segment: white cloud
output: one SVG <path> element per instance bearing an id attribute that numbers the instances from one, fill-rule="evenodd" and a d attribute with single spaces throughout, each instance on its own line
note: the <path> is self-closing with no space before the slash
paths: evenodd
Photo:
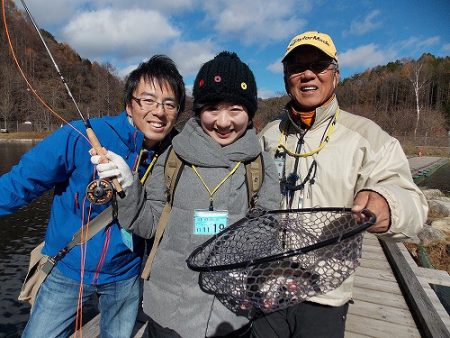
<path id="1" fill-rule="evenodd" d="M 281 61 L 282 59 L 283 58 L 279 58 L 273 63 L 267 66 L 266 69 L 274 73 L 283 73 L 283 66 Z"/>
<path id="2" fill-rule="evenodd" d="M 166 13 L 167 14 L 191 9 L 195 8 L 196 2 L 199 0 L 173 0 L 169 1 L 165 0 L 154 0 L 150 1 L 134 0 L 90 0 L 89 3 L 93 9 L 112 8 L 125 10 L 129 9 L 138 8 L 142 10 L 146 10 L 151 9 Z"/>
<path id="3" fill-rule="evenodd" d="M 207 25 L 213 25 L 214 29 L 222 36 L 229 38 L 235 38 L 248 45 L 260 45 L 264 46 L 274 42 L 281 41 L 298 33 L 306 25 L 306 21 L 298 17 L 299 12 L 303 15 L 307 13 L 311 10 L 311 4 L 307 1 L 282 0 L 268 1 L 222 0 L 223 1 L 205 2 L 206 17 Z"/>
<path id="4" fill-rule="evenodd" d="M 132 10 L 102 9 L 104 10 L 86 12 L 74 18 L 63 30 L 63 36 L 65 40 L 83 56 L 93 58 L 102 57 L 109 53 L 116 53 L 117 57 L 126 57 L 141 58 L 151 52 L 155 51 L 159 45 L 169 40 L 179 36 L 180 32 L 170 24 L 166 18 L 156 11 L 131 9 Z"/>
<path id="5" fill-rule="evenodd" d="M 435 36 L 430 38 L 429 38 L 422 41 L 421 44 L 418 45 L 423 46 L 427 46 L 427 47 L 435 45 L 439 43 L 440 42 L 440 38 L 439 36 Z"/>
<path id="6" fill-rule="evenodd" d="M 362 20 L 361 21 L 355 20 L 352 21 L 350 27 L 347 31 L 344 31 L 344 35 L 350 34 L 351 35 L 363 35 L 369 32 L 381 27 L 383 22 L 374 20 L 380 15 L 380 11 L 378 10 L 373 10 Z"/>
<path id="7" fill-rule="evenodd" d="M 365 69 L 369 68 L 386 63 L 389 60 L 391 60 L 395 53 L 391 50 L 380 50 L 379 46 L 375 44 L 371 43 L 371 44 L 360 46 L 356 48 L 350 49 L 341 54 L 338 55 L 339 59 L 339 64 L 341 68 L 358 69 L 364 68 Z"/>
<path id="8" fill-rule="evenodd" d="M 138 67 L 138 64 L 132 64 L 120 69 L 119 68 L 117 72 L 119 77 L 121 77 L 123 79 L 127 77 L 129 73 Z"/>
<path id="9" fill-rule="evenodd" d="M 206 40 L 192 41 L 178 41 L 173 44 L 169 51 L 169 56 L 173 58 L 180 72 L 183 76 L 196 75 L 202 64 L 211 59 L 216 55 L 217 47 L 212 41 L 204 39 Z"/>
<path id="10" fill-rule="evenodd" d="M 419 36 L 413 36 L 405 40 L 399 41 L 395 44 L 395 50 L 397 54 L 401 57 L 412 58 L 416 58 L 420 57 L 424 53 L 428 53 L 438 49 L 441 44 L 441 36 L 434 36 L 426 38 Z M 394 47 L 391 48 L 394 49 Z"/>
<path id="11" fill-rule="evenodd" d="M 384 46 L 380 46 L 373 43 L 346 50 L 345 52 L 338 55 L 339 59 L 339 63 L 342 70 L 348 69 L 360 71 L 360 70 L 370 68 L 397 60 L 403 57 L 412 57 L 419 56 L 423 53 L 429 51 L 429 47 L 437 44 L 441 41 L 439 36 L 433 36 L 435 37 L 425 38 L 412 37 L 406 40 L 396 42 L 395 44 Z"/>
<path id="12" fill-rule="evenodd" d="M 39 28 L 45 28 L 46 26 L 58 24 L 66 22 L 76 13 L 77 9 L 85 0 L 63 0 L 53 1 L 51 5 L 51 10 L 49 10 L 49 5 L 48 0 L 32 0 L 26 2 L 27 7 L 31 13 Z M 18 9 L 23 9 L 22 3 L 18 0 L 14 0 L 15 3 Z"/>
<path id="13" fill-rule="evenodd" d="M 217 54 L 216 51 L 220 49 L 214 43 L 209 40 L 201 40 L 197 41 L 175 41 L 167 51 L 159 50 L 155 53 L 160 53 L 167 54 L 175 63 L 178 69 L 186 82 L 186 77 L 195 76 L 203 64 L 204 63 L 210 60 Z M 125 66 L 118 71 L 119 76 L 125 77 L 139 65 L 136 63 L 134 64 Z M 139 62 L 144 62 L 148 60 L 144 58 Z M 186 83 L 186 88 L 193 85 Z"/>
<path id="14" fill-rule="evenodd" d="M 196 0 L 169 0 L 171 1 L 163 0 L 153 0 L 148 2 L 151 4 L 152 8 L 162 11 L 166 13 L 171 12 L 178 12 L 182 10 L 187 10 L 195 8 L 196 4 Z M 135 0 L 138 4 L 142 4 L 142 0 Z M 125 1 L 128 2 L 128 0 Z"/>
<path id="15" fill-rule="evenodd" d="M 186 96 L 188 96 L 192 97 L 193 93 L 193 84 L 186 84 L 185 86 Z"/>
<path id="16" fill-rule="evenodd" d="M 441 41 L 439 36 L 435 36 L 428 38 L 424 39 L 420 37 L 417 37 L 413 36 L 406 40 L 398 42 L 398 48 L 401 49 L 407 49 L 420 50 L 437 44 Z"/>
<path id="17" fill-rule="evenodd" d="M 262 99 L 265 99 L 278 96 L 280 96 L 272 90 L 266 89 L 258 89 L 258 97 Z"/>
<path id="18" fill-rule="evenodd" d="M 442 46 L 442 51 L 446 53 L 450 53 L 450 43 L 447 43 Z"/>

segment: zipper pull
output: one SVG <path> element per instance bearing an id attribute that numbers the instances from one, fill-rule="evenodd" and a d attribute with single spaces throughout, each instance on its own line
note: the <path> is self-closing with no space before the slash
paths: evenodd
<path id="1" fill-rule="evenodd" d="M 209 207 L 209 211 L 213 211 L 214 210 L 213 207 L 213 200 L 211 197 Z"/>

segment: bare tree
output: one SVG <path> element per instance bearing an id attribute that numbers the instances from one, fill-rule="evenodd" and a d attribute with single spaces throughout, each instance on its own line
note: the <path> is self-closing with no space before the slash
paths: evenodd
<path id="1" fill-rule="evenodd" d="M 110 82 L 111 72 L 115 71 L 114 70 L 113 66 L 109 63 L 108 62 L 105 66 L 107 71 L 106 74 L 105 85 L 104 83 L 105 87 L 106 93 L 105 91 L 106 96 L 105 100 L 106 106 L 106 113 L 109 117 L 110 116 L 111 106 L 111 89 Z"/>
<path id="2" fill-rule="evenodd" d="M 14 104 L 13 100 L 12 95 L 13 90 L 12 85 L 13 78 L 12 73 L 12 67 L 5 67 L 4 72 L 1 78 L 2 78 L 0 82 L 2 84 L 1 89 L 2 94 L 0 97 L 0 114 L 4 121 L 4 129 L 7 130 L 8 128 L 8 124 L 13 114 L 13 108 Z"/>
<path id="3" fill-rule="evenodd" d="M 416 110 L 416 121 L 414 131 L 414 137 L 416 137 L 419 124 L 421 111 L 420 98 L 420 93 L 422 89 L 429 80 L 425 77 L 420 78 L 424 63 L 421 60 L 417 62 L 412 64 L 412 66 L 409 78 L 414 90 Z"/>

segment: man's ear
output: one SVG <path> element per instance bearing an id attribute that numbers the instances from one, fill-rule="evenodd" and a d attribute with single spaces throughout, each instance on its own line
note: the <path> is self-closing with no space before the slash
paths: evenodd
<path id="1" fill-rule="evenodd" d="M 291 97 L 291 94 L 289 90 L 288 79 L 285 73 L 283 78 L 284 80 L 285 90 L 289 97 Z"/>
<path id="2" fill-rule="evenodd" d="M 333 86 L 335 90 L 340 80 L 340 74 L 339 69 L 337 69 L 334 74 L 333 85 Z"/>
<path id="3" fill-rule="evenodd" d="M 126 105 L 125 109 L 127 113 L 127 116 L 132 117 L 132 109 L 130 101 L 129 103 L 126 103 Z"/>

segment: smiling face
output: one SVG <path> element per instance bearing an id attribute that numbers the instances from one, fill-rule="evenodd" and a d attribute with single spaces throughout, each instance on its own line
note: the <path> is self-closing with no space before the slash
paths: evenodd
<path id="1" fill-rule="evenodd" d="M 176 121 L 178 111 L 172 112 L 165 111 L 162 104 L 158 104 L 155 110 L 147 111 L 140 106 L 137 100 L 133 99 L 125 105 L 127 113 L 132 119 L 134 124 L 144 135 L 144 144 L 146 148 L 151 148 L 164 139 L 172 129 Z M 150 99 L 160 103 L 171 102 L 178 106 L 174 92 L 170 86 L 166 83 L 161 83 L 157 80 L 151 81 L 145 81 L 142 77 L 132 95 L 138 99 Z"/>
<path id="2" fill-rule="evenodd" d="M 202 129 L 211 137 L 222 146 L 225 146 L 233 143 L 243 135 L 247 129 L 249 124 L 249 117 L 246 108 L 242 105 L 223 102 L 216 105 L 210 105 L 203 107 L 200 113 L 200 121 Z"/>
<path id="3" fill-rule="evenodd" d="M 314 71 L 307 69 L 301 73 L 285 74 L 285 82 L 287 91 L 296 102 L 301 111 L 308 112 L 312 111 L 321 106 L 331 98 L 339 81 L 339 71 L 335 69 L 335 65 L 331 64 L 322 72 Z M 332 59 L 318 49 L 311 46 L 307 45 L 297 48 L 293 53 L 293 55 L 286 60 L 286 67 L 287 69 L 296 64 L 308 64 L 320 62 L 332 61 Z"/>

